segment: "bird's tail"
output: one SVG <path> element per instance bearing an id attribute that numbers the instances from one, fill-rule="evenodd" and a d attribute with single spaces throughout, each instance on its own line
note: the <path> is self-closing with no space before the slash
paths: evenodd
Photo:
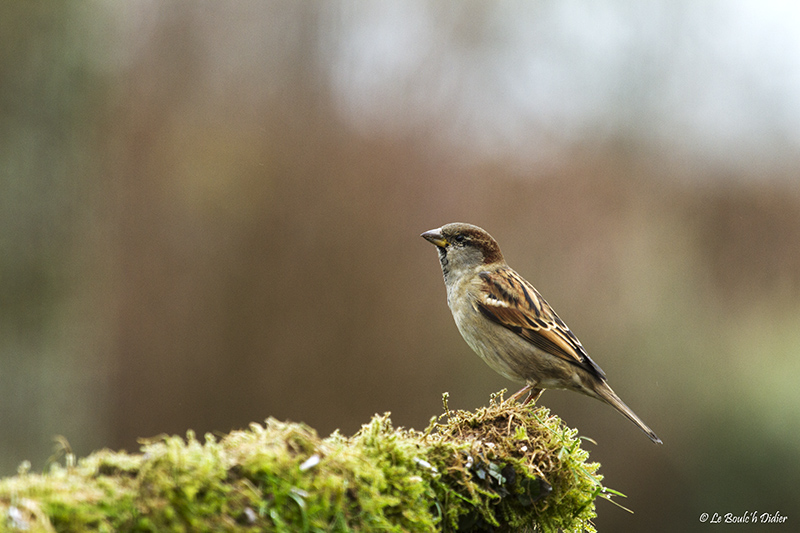
<path id="1" fill-rule="evenodd" d="M 624 403 L 604 380 L 594 387 L 594 391 L 599 399 L 607 403 L 612 406 L 647 434 L 651 441 L 657 444 L 662 444 L 662 442 L 652 430 Z"/>

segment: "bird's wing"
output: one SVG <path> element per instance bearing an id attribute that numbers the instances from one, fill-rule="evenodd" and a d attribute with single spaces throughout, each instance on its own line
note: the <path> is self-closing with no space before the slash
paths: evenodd
<path id="1" fill-rule="evenodd" d="M 481 287 L 480 296 L 476 303 L 479 311 L 489 319 L 507 328 L 543 351 L 579 366 L 603 379 L 605 375 L 598 365 L 591 360 L 580 342 L 534 287 L 510 268 L 506 267 L 492 272 L 486 271 L 480 273 Z"/>

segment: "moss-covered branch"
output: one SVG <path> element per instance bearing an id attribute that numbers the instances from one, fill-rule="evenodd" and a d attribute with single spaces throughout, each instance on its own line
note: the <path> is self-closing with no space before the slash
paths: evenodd
<path id="1" fill-rule="evenodd" d="M 66 465 L 54 464 L 44 476 L 26 472 L 0 481 L 0 530 L 7 531 L 449 531 L 534 530 L 593 531 L 594 499 L 616 493 L 603 489 L 597 463 L 587 463 L 588 453 L 581 448 L 575 431 L 567 428 L 545 408 L 531 408 L 493 397 L 489 406 L 473 412 L 448 410 L 445 397 L 445 414 L 434 418 L 425 432 L 393 428 L 388 415 L 376 416 L 351 438 L 335 433 L 323 439 L 305 425 L 267 420 L 266 425 L 252 424 L 248 430 L 235 431 L 220 439 L 208 434 L 202 443 L 190 431 L 186 438 L 166 437 L 145 442 L 139 455 L 100 450 L 79 461 L 67 454 Z"/>

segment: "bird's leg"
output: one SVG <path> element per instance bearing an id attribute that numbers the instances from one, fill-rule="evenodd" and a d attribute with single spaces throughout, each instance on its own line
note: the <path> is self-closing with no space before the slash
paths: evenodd
<path id="1" fill-rule="evenodd" d="M 530 393 L 523 403 L 524 406 L 532 402 L 536 402 L 541 395 L 544 389 L 531 388 Z"/>
<path id="2" fill-rule="evenodd" d="M 531 385 L 530 384 L 526 384 L 525 386 L 510 397 L 510 400 L 515 401 L 517 400 L 530 389 L 531 389 Z"/>

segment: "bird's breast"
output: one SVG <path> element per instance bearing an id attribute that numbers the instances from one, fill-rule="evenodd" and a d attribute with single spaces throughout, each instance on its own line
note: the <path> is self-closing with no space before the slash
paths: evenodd
<path id="1" fill-rule="evenodd" d="M 465 341 L 481 358 L 488 365 L 495 371 L 511 381 L 525 382 L 526 378 L 520 371 L 520 356 L 524 356 L 520 352 L 516 335 L 502 327 L 490 322 L 484 317 L 480 313 L 474 305 L 470 304 L 450 307 L 458 329 Z"/>

